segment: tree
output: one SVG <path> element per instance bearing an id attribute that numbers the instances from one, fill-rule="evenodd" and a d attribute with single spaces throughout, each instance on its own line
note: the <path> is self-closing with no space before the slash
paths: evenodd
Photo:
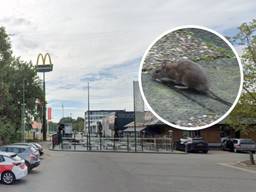
<path id="1" fill-rule="evenodd" d="M 256 118 L 256 109 L 255 111 L 256 103 L 256 46 L 256 20 L 254 19 L 250 22 L 241 24 L 239 28 L 239 32 L 236 36 L 232 38 L 233 43 L 243 46 L 243 53 L 241 59 L 244 69 L 244 79 L 243 90 L 242 95 L 237 105 L 228 118 L 226 123 L 230 124 L 238 130 L 245 131 L 250 128 L 250 122 Z"/>
<path id="2" fill-rule="evenodd" d="M 59 122 L 60 124 L 64 123 L 62 124 L 68 123 L 72 123 L 72 126 L 73 130 L 78 131 L 76 132 L 80 132 L 84 130 L 84 118 L 80 117 L 79 116 L 76 120 L 71 118 L 72 117 L 65 117 L 61 119 L 60 120 Z"/>
<path id="3" fill-rule="evenodd" d="M 77 131 L 78 132 L 82 132 L 84 129 L 84 118 L 78 117 L 75 121 L 73 125 L 73 129 Z"/>
<path id="4" fill-rule="evenodd" d="M 43 94 L 41 87 L 41 82 L 38 77 L 36 71 L 35 67 L 31 63 L 23 61 L 18 57 L 12 56 L 11 44 L 8 36 L 4 28 L 0 26 L 0 140 L 5 140 L 5 142 L 14 141 L 18 140 L 20 138 L 21 128 L 21 105 L 23 101 L 23 90 L 25 94 L 25 114 L 26 124 L 29 126 L 33 118 L 39 116 L 39 115 L 35 107 L 36 99 L 42 100 Z"/>

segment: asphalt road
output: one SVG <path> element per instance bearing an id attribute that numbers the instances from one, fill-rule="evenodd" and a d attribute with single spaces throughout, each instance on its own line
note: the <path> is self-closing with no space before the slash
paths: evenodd
<path id="1" fill-rule="evenodd" d="M 256 192 L 256 173 L 249 172 L 221 165 L 219 163 L 227 163 L 239 161 L 248 159 L 246 154 L 237 154 L 225 152 L 211 152 L 208 154 L 140 154 L 114 153 L 99 153 L 77 152 L 58 152 L 48 151 L 43 158 L 41 166 L 25 178 L 10 186 L 0 184 L 0 191 L 13 192 L 54 192 L 52 191 L 64 192 L 126 192 L 130 191 L 135 192 L 212 192 Z"/>

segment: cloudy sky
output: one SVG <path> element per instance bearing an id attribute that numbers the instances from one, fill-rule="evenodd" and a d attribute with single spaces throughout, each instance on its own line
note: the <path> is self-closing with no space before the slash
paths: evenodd
<path id="1" fill-rule="evenodd" d="M 165 31 L 180 25 L 202 25 L 213 29 L 225 35 L 232 35 L 236 33 L 236 28 L 243 22 L 247 22 L 255 18 L 256 6 L 256 1 L 236 0 L 215 1 L 205 0 L 198 1 L 184 0 L 146 0 L 142 1 L 98 0 L 89 1 L 83 0 L 2 0 L 0 8 L 0 25 L 6 27 L 7 32 L 11 35 L 11 40 L 15 56 L 20 56 L 24 60 L 31 60 L 35 63 L 38 52 L 50 52 L 54 65 L 54 71 L 47 74 L 47 82 L 46 82 L 48 106 L 52 107 L 54 120 L 58 121 L 62 114 L 61 105 L 64 105 L 65 116 L 73 115 L 72 117 L 82 116 L 87 107 L 87 82 L 91 81 L 91 109 L 124 109 L 131 110 L 133 105 L 132 100 L 132 81 L 137 80 L 140 61 L 145 51 L 152 41 Z"/>

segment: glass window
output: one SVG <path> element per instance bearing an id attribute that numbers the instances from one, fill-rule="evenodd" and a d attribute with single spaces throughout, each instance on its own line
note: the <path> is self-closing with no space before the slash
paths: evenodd
<path id="1" fill-rule="evenodd" d="M 3 155 L 0 155 L 0 162 L 4 162 L 4 160 Z"/>

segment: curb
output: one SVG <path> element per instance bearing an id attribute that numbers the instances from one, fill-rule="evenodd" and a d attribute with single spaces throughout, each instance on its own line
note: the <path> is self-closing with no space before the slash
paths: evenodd
<path id="1" fill-rule="evenodd" d="M 120 153 L 135 154 L 178 154 L 185 155 L 189 153 L 179 152 L 143 152 L 139 151 L 141 152 L 137 152 L 131 151 L 132 152 L 122 151 L 99 151 L 93 150 L 89 151 L 85 150 L 57 150 L 49 148 L 48 150 L 50 151 L 63 152 L 79 152 L 94 153 Z"/>

